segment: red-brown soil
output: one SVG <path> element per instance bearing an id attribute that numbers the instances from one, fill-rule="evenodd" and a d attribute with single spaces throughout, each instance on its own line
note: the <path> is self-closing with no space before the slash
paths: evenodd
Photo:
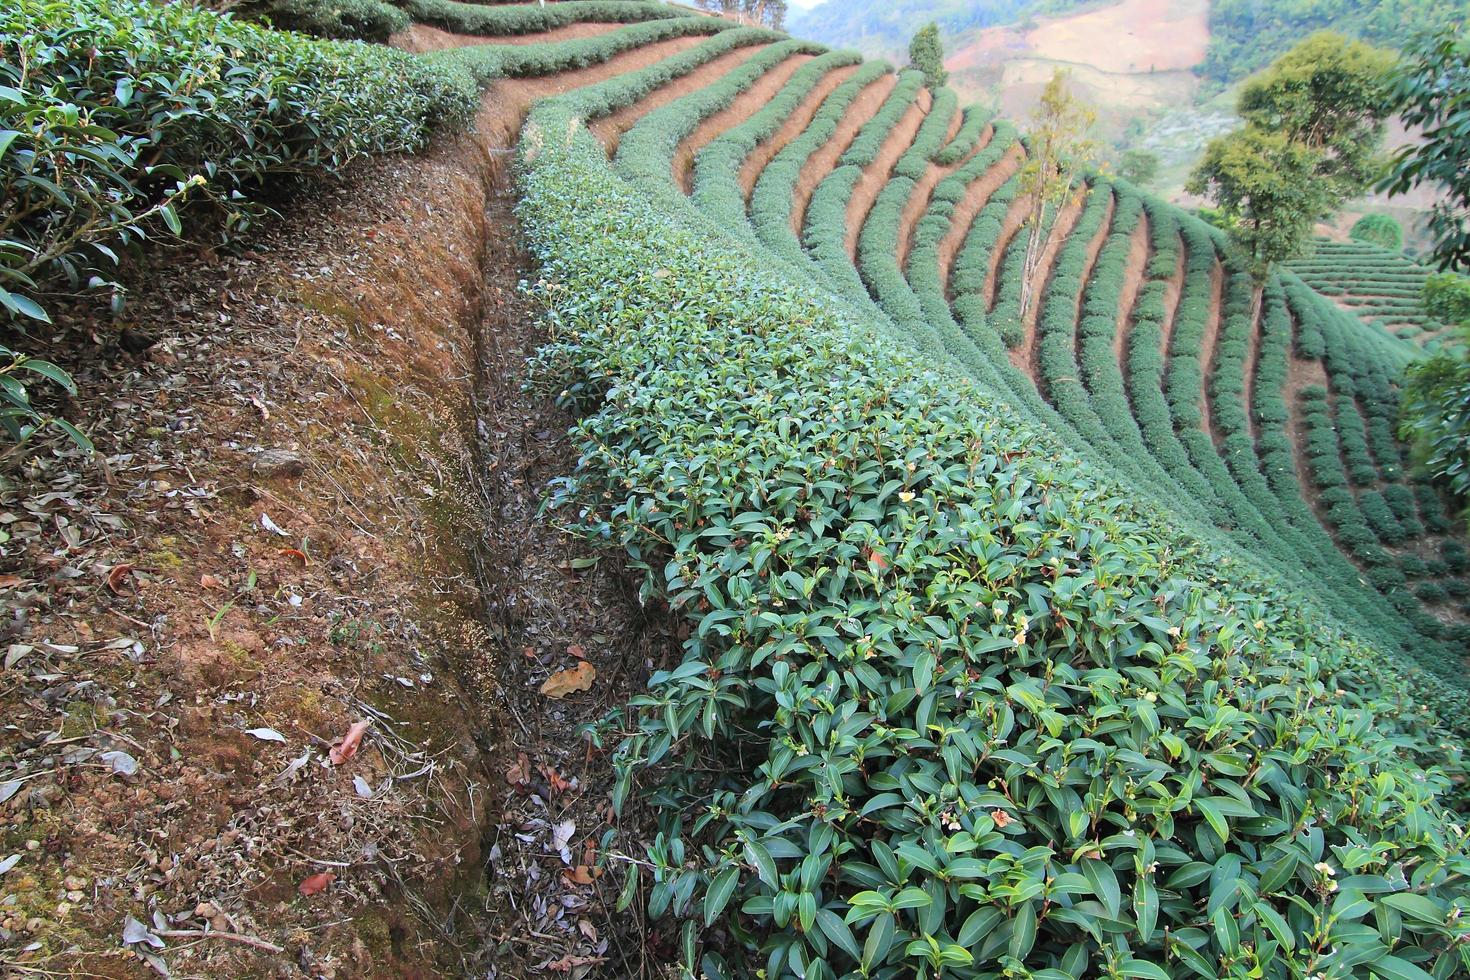
<path id="1" fill-rule="evenodd" d="M 673 173 L 686 194 L 692 191 L 695 159 L 699 151 L 720 135 L 742 124 L 773 99 L 800 67 L 813 59 L 812 55 L 800 54 L 786 59 L 780 64 L 766 73 L 729 106 L 705 119 L 677 148 L 673 164 Z"/>
<path id="2" fill-rule="evenodd" d="M 856 261 L 858 240 L 872 206 L 892 176 L 894 166 L 910 147 L 932 104 L 927 88 L 894 127 L 871 164 L 864 168 L 847 202 L 845 244 L 850 259 Z"/>
<path id="3" fill-rule="evenodd" d="M 1160 342 L 1160 353 L 1166 364 L 1172 344 L 1172 337 L 1186 272 L 1186 259 L 1185 248 L 1181 245 L 1177 252 L 1176 269 L 1166 284 L 1164 299 L 1164 314 Z"/>
<path id="4" fill-rule="evenodd" d="M 1127 377 L 1126 354 L 1134 322 L 1133 313 L 1139 292 L 1147 278 L 1147 266 L 1151 256 L 1150 241 L 1150 227 L 1148 217 L 1143 215 L 1130 240 L 1130 249 L 1125 263 L 1123 284 L 1120 295 L 1116 329 L 1113 344 L 1114 355 L 1124 376 Z"/>
<path id="5" fill-rule="evenodd" d="M 505 45 L 521 45 L 549 43 L 595 37 L 628 26 L 620 23 L 598 22 L 577 22 L 546 31 L 515 35 L 494 36 L 460 34 L 423 24 L 416 24 L 389 39 L 391 45 L 416 53 L 447 50 L 461 47 L 486 44 Z"/>
<path id="6" fill-rule="evenodd" d="M 915 227 L 928 211 L 934 190 L 940 183 L 972 160 L 974 156 L 984 149 L 993 134 L 993 128 L 987 126 L 971 149 L 956 163 L 946 166 L 931 163 L 922 178 L 917 182 L 901 216 L 898 239 L 898 262 L 900 269 L 905 269 Z"/>
<path id="7" fill-rule="evenodd" d="M 761 174 L 772 159 L 794 139 L 804 131 L 823 103 L 830 94 L 857 71 L 857 66 L 845 66 L 834 71 L 828 72 L 774 134 L 758 145 L 742 164 L 739 182 L 748 200 Z"/>
<path id="8" fill-rule="evenodd" d="M 46 355 L 74 373 L 82 391 L 66 410 L 98 442 L 93 463 L 48 434 L 0 461 L 10 542 L 0 572 L 10 654 L 0 691 L 7 736 L 0 762 L 0 850 L 23 856 L 6 874 L 0 929 L 32 946 L 6 965 L 24 975 L 270 977 L 527 976 L 546 965 L 575 961 L 606 976 L 633 976 L 657 942 L 609 911 L 622 871 L 616 861 L 580 885 L 604 828 L 611 767 L 576 736 L 577 727 L 621 703 L 678 646 L 634 599 L 614 561 L 577 571 L 587 553 L 537 515 L 543 485 L 576 465 L 568 415 L 525 387 L 525 357 L 544 340 L 518 283 L 532 271 L 518 241 L 505 150 L 534 97 L 619 72 L 653 55 L 645 50 L 556 80 L 502 81 L 488 94 L 474 134 L 447 138 L 424 154 L 366 162 L 293 204 L 290 218 L 261 224 L 238 254 L 158 252 L 126 270 L 131 299 L 119 320 L 85 300 L 57 304 Z M 584 658 L 598 671 L 592 690 L 552 704 L 536 691 L 545 677 Z M 129 917 L 164 937 L 152 964 L 120 941 Z M 355 757 L 328 765 L 328 749 L 358 720 L 371 723 Z M 553 826 L 570 822 L 571 868 L 550 847 Z"/>
<path id="9" fill-rule="evenodd" d="M 1035 270 L 1036 281 L 1029 306 L 1023 317 L 1023 337 L 1018 346 L 1008 352 L 1013 366 L 1027 374 L 1040 389 L 1038 362 L 1039 347 L 1037 326 L 1040 309 L 1044 305 L 1046 291 L 1050 283 L 1057 254 L 1080 216 L 1088 190 L 1084 187 L 1060 209 L 1042 246 Z"/>
<path id="10" fill-rule="evenodd" d="M 590 122 L 588 128 L 606 146 L 610 157 L 616 154 L 622 134 L 648 114 L 683 97 L 702 90 L 738 68 L 763 49 L 764 45 L 749 45 L 727 52 L 658 88 L 643 99 Z M 703 42 L 707 38 L 696 38 L 696 42 Z"/>
<path id="11" fill-rule="evenodd" d="M 1202 381 L 1199 402 L 1202 415 L 1202 426 L 1218 449 L 1224 438 L 1214 424 L 1209 393 L 1216 358 L 1222 315 L 1224 282 L 1225 278 L 1223 264 L 1217 260 L 1211 271 L 1211 300 L 1200 351 Z"/>
<path id="12" fill-rule="evenodd" d="M 791 221 L 792 230 L 800 237 L 804 227 L 807 208 L 815 189 L 835 167 L 837 161 L 851 144 L 864 124 L 875 115 L 897 83 L 897 75 L 888 74 L 868 85 L 851 103 L 831 138 L 808 158 L 802 166 L 794 191 Z"/>
<path id="13" fill-rule="evenodd" d="M 953 263 L 976 216 L 984 208 L 995 191 L 1015 174 L 1025 157 L 1024 148 L 1018 143 L 1009 149 L 993 167 L 970 185 L 962 199 L 958 202 L 952 215 L 950 227 L 937 246 L 941 280 L 948 292 L 953 292 L 950 281 Z M 985 288 L 988 295 L 993 295 L 993 281 L 1003 243 L 997 240 Z M 1009 238 L 1004 233 L 1000 238 Z"/>

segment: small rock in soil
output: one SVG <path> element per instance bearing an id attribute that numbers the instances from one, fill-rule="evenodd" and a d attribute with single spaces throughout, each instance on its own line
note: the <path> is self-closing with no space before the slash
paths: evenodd
<path id="1" fill-rule="evenodd" d="M 303 475 L 305 468 L 305 461 L 297 453 L 282 449 L 266 449 L 251 458 L 250 467 L 252 474 L 262 478 L 293 477 Z"/>

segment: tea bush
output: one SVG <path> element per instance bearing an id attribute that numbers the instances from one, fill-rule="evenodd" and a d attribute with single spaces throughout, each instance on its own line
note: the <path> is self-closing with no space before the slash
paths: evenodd
<path id="1" fill-rule="evenodd" d="M 1452 975 L 1470 968 L 1463 937 L 1465 838 L 1439 800 L 1448 790 L 1459 754 L 1420 706 L 1417 679 L 1170 528 L 993 405 L 982 389 L 841 318 L 761 257 L 653 202 L 610 171 L 597 144 L 572 121 L 587 97 L 544 104 L 532 114 L 522 215 L 538 256 L 553 339 L 537 370 L 580 414 L 581 463 L 552 501 L 561 520 L 629 555 L 648 599 L 662 595 L 693 627 L 682 665 L 654 676 L 619 755 L 621 802 L 641 777 L 664 820 L 652 853 L 649 909 L 683 919 L 688 967 L 709 975 L 900 976 L 1167 976 Z"/>
<path id="2" fill-rule="evenodd" d="M 224 234 L 236 233 L 267 209 L 258 192 L 281 178 L 335 172 L 359 156 L 416 149 L 425 143 L 433 126 L 466 120 L 477 101 L 472 85 L 410 54 L 356 43 L 319 41 L 242 22 L 182 4 L 155 4 L 139 0 L 18 0 L 0 10 L 0 91 L 6 92 L 0 159 L 4 222 L 0 226 L 0 303 L 15 317 L 45 319 L 41 296 L 59 282 L 72 289 L 106 284 L 121 249 L 144 238 L 183 234 L 183 219 L 204 211 L 223 217 Z"/>

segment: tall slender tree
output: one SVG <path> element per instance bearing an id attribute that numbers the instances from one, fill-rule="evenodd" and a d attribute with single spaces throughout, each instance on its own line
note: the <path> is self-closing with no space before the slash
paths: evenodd
<path id="1" fill-rule="evenodd" d="M 1057 68 L 1045 87 L 1030 120 L 1027 161 L 1020 175 L 1020 190 L 1027 205 L 1027 238 L 1020 310 L 1024 317 L 1034 296 L 1037 269 L 1043 248 L 1046 209 L 1063 207 L 1083 182 L 1080 174 L 1095 161 L 1099 147 L 1089 134 L 1096 120 L 1096 111 L 1078 99 L 1068 84 L 1069 72 Z"/>

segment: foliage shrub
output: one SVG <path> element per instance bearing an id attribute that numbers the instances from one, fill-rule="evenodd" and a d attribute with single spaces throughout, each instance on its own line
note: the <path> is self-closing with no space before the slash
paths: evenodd
<path id="1" fill-rule="evenodd" d="M 1421 302 L 1426 313 L 1446 323 L 1457 324 L 1470 323 L 1470 277 L 1451 272 L 1445 272 L 1426 276 L 1421 293 Z"/>
<path id="2" fill-rule="evenodd" d="M 234 8 L 237 15 L 267 20 L 275 27 L 333 39 L 356 39 L 379 42 L 386 41 L 391 34 L 409 27 L 409 18 L 401 9 L 381 0 L 261 0 Z"/>
<path id="3" fill-rule="evenodd" d="M 1403 228 L 1397 221 L 1387 215 L 1375 214 L 1368 214 L 1357 220 L 1349 232 L 1351 238 L 1372 244 L 1391 251 L 1397 251 L 1403 248 Z"/>
<path id="4" fill-rule="evenodd" d="M 648 856 L 648 911 L 682 919 L 687 969 L 715 976 L 1031 977 L 1134 976 L 1452 975 L 1470 968 L 1462 921 L 1465 836 L 1440 803 L 1451 782 L 1429 759 L 1458 767 L 1458 750 L 1421 708 L 1415 678 L 1227 565 L 1096 479 L 972 385 L 847 320 L 768 259 L 691 224 L 612 172 L 573 111 L 593 96 L 544 103 L 532 114 L 522 214 L 536 253 L 553 342 L 538 358 L 538 376 L 579 413 L 580 464 L 551 501 L 563 522 L 629 555 L 647 601 L 662 596 L 692 627 L 681 665 L 654 675 L 618 754 L 620 806 L 642 776 L 663 828 Z"/>
<path id="5" fill-rule="evenodd" d="M 259 190 L 282 177 L 335 172 L 361 155 L 422 147 L 433 125 L 465 120 L 476 103 L 473 87 L 412 55 L 356 43 L 318 41 L 241 22 L 182 4 L 155 4 L 139 0 L 18 0 L 0 11 L 0 92 L 5 93 L 5 124 L 0 136 L 0 179 L 5 220 L 0 227 L 0 302 L 14 315 L 45 318 L 38 296 L 53 283 L 63 280 L 73 288 L 103 282 L 117 262 L 119 248 L 150 236 L 183 233 L 179 206 L 221 214 L 226 235 L 239 231 L 265 209 Z"/>

